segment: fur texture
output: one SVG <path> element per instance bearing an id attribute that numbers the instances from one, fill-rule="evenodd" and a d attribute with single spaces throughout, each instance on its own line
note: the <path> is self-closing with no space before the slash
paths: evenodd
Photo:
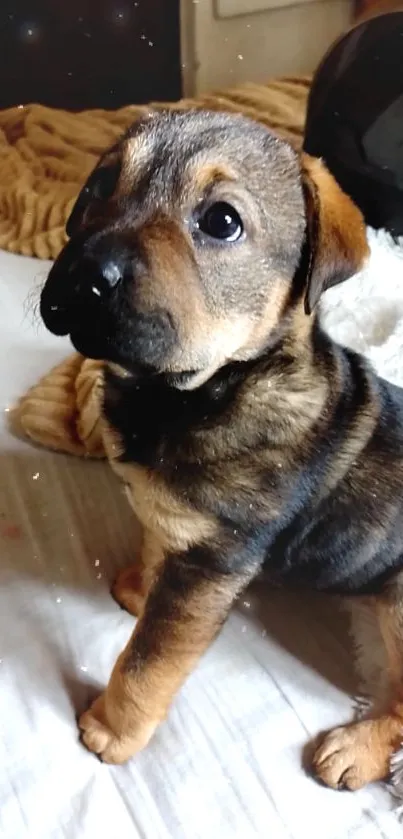
<path id="1" fill-rule="evenodd" d="M 107 361 L 103 410 L 107 451 L 145 531 L 142 567 L 117 582 L 114 591 L 122 605 L 141 611 L 136 631 L 115 666 L 108 689 L 80 719 L 85 744 L 111 763 L 121 762 L 146 745 L 180 685 L 219 630 L 235 597 L 263 567 L 274 585 L 366 596 L 376 615 L 387 655 L 389 684 L 386 698 L 367 719 L 333 730 L 320 740 L 312 761 L 315 774 L 330 787 L 356 789 L 387 774 L 391 755 L 399 747 L 403 723 L 402 595 L 403 541 L 403 391 L 375 375 L 363 357 L 332 342 L 322 329 L 315 310 L 323 291 L 346 280 L 364 264 L 368 251 L 362 216 L 319 161 L 301 156 L 261 127 L 238 117 L 195 113 L 152 115 L 137 124 L 103 157 L 78 198 L 67 228 L 71 239 L 52 269 L 41 297 L 41 314 L 51 331 L 69 335 L 79 352 Z M 130 596 L 139 576 L 143 601 Z"/>

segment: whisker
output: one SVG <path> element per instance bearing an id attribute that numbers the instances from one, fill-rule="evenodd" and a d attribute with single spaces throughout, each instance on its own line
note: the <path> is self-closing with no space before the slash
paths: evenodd
<path id="1" fill-rule="evenodd" d="M 34 283 L 27 295 L 23 305 L 24 315 L 23 323 L 28 322 L 29 326 L 33 326 L 36 331 L 38 331 L 41 325 L 40 308 L 40 296 L 47 277 L 47 272 L 40 272 L 35 276 Z"/>

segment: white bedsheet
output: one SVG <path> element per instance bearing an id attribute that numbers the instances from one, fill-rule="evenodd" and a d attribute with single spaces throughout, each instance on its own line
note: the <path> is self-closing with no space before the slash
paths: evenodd
<path id="1" fill-rule="evenodd" d="M 120 487 L 106 464 L 86 462 L 37 450 L 10 437 L 3 422 L 0 437 L 0 839 L 92 839 L 115 836 L 121 839 L 218 839 L 264 837 L 272 839 L 396 839 L 402 835 L 387 789 L 376 785 L 355 794 L 333 792 L 317 785 L 301 768 L 302 748 L 318 731 L 349 719 L 355 686 L 346 617 L 329 599 L 272 594 L 259 584 L 244 596 L 221 634 L 189 680 L 149 747 L 126 766 L 113 768 L 101 764 L 78 743 L 75 716 L 103 684 L 134 623 L 112 600 L 107 589 L 118 567 L 129 563 L 136 550 L 138 531 Z M 49 336 L 25 309 L 26 296 L 47 270 L 46 263 L 0 253 L 0 405 L 4 409 L 44 372 L 71 350 L 66 342 Z M 403 322 L 403 271 L 400 285 L 391 292 L 395 335 Z M 329 298 L 333 318 L 336 301 L 348 307 L 347 284 L 343 293 Z"/>

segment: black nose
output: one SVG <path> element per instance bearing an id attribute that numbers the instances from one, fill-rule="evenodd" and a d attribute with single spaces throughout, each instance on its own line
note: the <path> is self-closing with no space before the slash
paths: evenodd
<path id="1" fill-rule="evenodd" d="M 131 271 L 132 265 L 131 255 L 125 245 L 111 234 L 100 237 L 95 237 L 87 242 L 77 256 L 71 260 L 68 269 L 68 274 L 73 280 L 72 289 L 77 292 L 86 296 L 90 299 L 94 296 L 99 298 L 110 293 L 123 279 Z"/>
<path id="2" fill-rule="evenodd" d="M 129 260 L 125 254 L 114 254 L 94 251 L 85 255 L 70 265 L 69 274 L 72 280 L 71 292 L 80 298 L 80 304 L 95 302 L 108 296 L 128 273 L 130 265 Z"/>
<path id="3" fill-rule="evenodd" d="M 132 260 L 129 251 L 112 236 L 104 236 L 85 243 L 78 243 L 74 239 L 69 243 L 55 263 L 50 272 L 41 296 L 40 312 L 46 326 L 53 334 L 64 335 L 81 324 L 88 323 L 89 319 L 97 318 L 101 315 L 104 304 L 124 278 L 132 273 Z"/>
<path id="4" fill-rule="evenodd" d="M 107 294 L 120 283 L 126 275 L 132 272 L 132 256 L 125 244 L 112 234 L 96 237 L 88 242 L 81 257 L 77 262 L 77 266 L 87 287 L 92 283 L 91 290 L 97 296 Z M 69 271 L 74 272 L 74 262 Z"/>
<path id="5" fill-rule="evenodd" d="M 123 278 L 126 272 L 127 264 L 123 259 L 107 257 L 104 259 L 99 259 L 99 272 L 106 290 L 114 288 Z"/>

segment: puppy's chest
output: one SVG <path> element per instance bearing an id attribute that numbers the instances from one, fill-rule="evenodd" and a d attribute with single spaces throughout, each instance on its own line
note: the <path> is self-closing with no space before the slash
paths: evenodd
<path id="1" fill-rule="evenodd" d="M 211 399 L 211 394 L 168 392 L 124 381 L 112 382 L 105 395 L 105 415 L 107 422 L 106 443 L 111 464 L 125 484 L 131 505 L 144 526 L 159 533 L 159 537 L 172 544 L 189 545 L 222 527 L 232 529 L 232 534 L 240 533 L 240 527 L 250 529 L 264 521 L 268 528 L 272 520 L 276 530 L 282 509 L 288 502 L 294 483 L 290 464 L 274 452 L 254 446 L 253 428 L 241 426 L 229 401 Z M 248 433 L 251 445 L 238 447 L 238 434 Z"/>
<path id="2" fill-rule="evenodd" d="M 157 472 L 135 463 L 125 463 L 115 458 L 118 437 L 113 429 L 109 429 L 104 436 L 108 455 L 113 469 L 124 483 L 128 500 L 143 528 L 153 533 L 163 549 L 169 551 L 185 551 L 195 544 L 214 535 L 217 528 L 215 518 L 207 513 L 199 512 L 193 508 L 171 488 Z"/>
<path id="3" fill-rule="evenodd" d="M 194 396 L 148 382 L 128 380 L 107 376 L 105 386 L 104 413 L 107 421 L 116 432 L 118 440 L 119 455 L 123 461 L 150 469 L 160 470 L 168 460 L 173 461 L 191 445 L 192 428 L 203 420 L 203 409 L 207 414 L 207 406 L 203 406 L 203 401 Z"/>
<path id="4" fill-rule="evenodd" d="M 192 481 L 194 490 L 197 482 L 195 472 L 182 453 L 190 444 L 186 418 L 175 406 L 162 404 L 157 398 L 151 398 L 147 391 L 134 389 L 134 398 L 107 402 L 104 440 L 108 456 L 113 469 L 125 485 L 128 500 L 143 527 L 153 532 L 165 550 L 186 550 L 193 544 L 212 535 L 216 529 L 215 517 L 208 512 L 198 509 L 188 501 L 187 482 Z M 184 470 L 186 473 L 184 483 L 180 479 Z M 178 456 L 181 464 L 176 463 Z"/>

